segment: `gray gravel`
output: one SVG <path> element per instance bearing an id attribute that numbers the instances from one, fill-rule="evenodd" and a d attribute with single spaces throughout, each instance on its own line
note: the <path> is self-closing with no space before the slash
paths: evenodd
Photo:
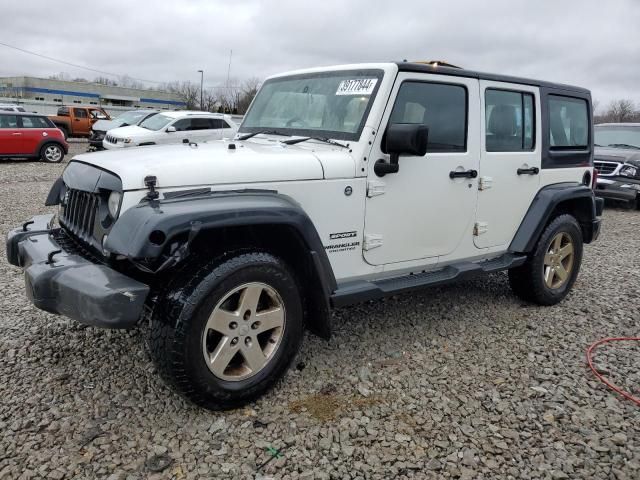
<path id="1" fill-rule="evenodd" d="M 510 292 L 505 274 L 342 309 L 334 313 L 335 335 L 329 343 L 308 335 L 296 367 L 277 388 L 247 409 L 213 414 L 186 403 L 161 384 L 143 348 L 143 331 L 107 331 L 84 327 L 36 309 L 25 299 L 21 272 L 0 259 L 0 478 L 155 479 L 213 478 L 352 479 L 426 478 L 485 479 L 640 478 L 640 408 L 619 398 L 596 381 L 585 365 L 585 348 L 602 337 L 638 335 L 640 311 L 640 212 L 607 208 L 601 241 L 587 248 L 582 271 L 572 295 L 559 306 L 544 308 L 521 304 Z M 47 191 L 64 166 L 30 162 L 0 163 L 0 230 L 3 234 L 33 214 L 48 211 L 42 204 Z M 638 395 L 640 347 L 633 345 L 605 345 L 597 356 L 599 367 Z M 268 447 L 283 450 L 281 456 L 257 471 L 257 466 L 269 459 Z M 82 151 L 86 145 L 77 143 L 73 150 Z"/>

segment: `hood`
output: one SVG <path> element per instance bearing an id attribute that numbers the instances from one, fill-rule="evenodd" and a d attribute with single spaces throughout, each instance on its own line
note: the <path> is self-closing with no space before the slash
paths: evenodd
<path id="1" fill-rule="evenodd" d="M 121 120 L 99 120 L 92 125 L 92 131 L 100 131 L 104 132 L 120 127 L 127 125 Z"/>
<path id="2" fill-rule="evenodd" d="M 323 147 L 320 153 L 317 145 L 305 148 L 298 145 L 285 146 L 276 141 L 266 143 L 215 141 L 194 146 L 183 144 L 127 148 L 78 155 L 71 161 L 80 161 L 114 173 L 121 178 L 124 190 L 144 189 L 144 176 L 157 176 L 157 188 L 292 181 L 301 180 L 319 180 L 325 178 L 353 178 L 356 163 L 348 152 L 335 150 L 331 147 Z M 117 130 L 119 136 L 121 131 L 139 127 L 125 127 Z M 228 149 L 230 143 L 235 143 L 236 149 Z M 323 161 L 328 164 L 325 172 Z"/>
<path id="3" fill-rule="evenodd" d="M 594 154 L 594 161 L 608 161 L 622 163 L 627 163 L 640 166 L 640 150 L 620 148 L 600 147 L 595 147 Z"/>
<path id="4" fill-rule="evenodd" d="M 150 130 L 134 125 L 128 126 L 115 128 L 108 130 L 109 134 L 120 138 L 135 137 L 140 137 L 144 135 L 148 135 L 150 133 L 157 133 L 154 131 Z"/>

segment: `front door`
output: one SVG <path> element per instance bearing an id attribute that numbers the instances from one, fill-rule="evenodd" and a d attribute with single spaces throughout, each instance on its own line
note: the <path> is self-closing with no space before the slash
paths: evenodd
<path id="1" fill-rule="evenodd" d="M 364 257 L 369 264 L 378 265 L 430 258 L 453 254 L 467 236 L 472 235 L 477 195 L 477 174 L 480 156 L 480 133 L 479 124 L 480 108 L 478 79 L 415 73 L 400 73 L 394 85 L 390 101 L 386 111 L 370 156 L 368 176 L 369 183 L 366 203 Z M 389 157 L 384 151 L 384 132 L 390 123 L 415 123 L 427 125 L 430 131 L 426 156 L 400 156 L 398 173 L 378 177 L 374 171 L 374 164 L 379 158 L 389 162 Z"/>
<path id="2" fill-rule="evenodd" d="M 90 123 L 88 116 L 87 110 L 83 108 L 74 108 L 74 116 L 72 129 L 74 135 L 89 135 Z"/>
<path id="3" fill-rule="evenodd" d="M 482 111 L 482 149 L 480 167 L 480 188 L 478 194 L 477 226 L 474 241 L 477 248 L 500 247 L 508 247 L 539 188 L 541 160 L 540 121 L 540 100 L 538 88 L 484 80 L 480 82 Z"/>
<path id="4" fill-rule="evenodd" d="M 18 127 L 18 119 L 17 115 L 4 115 L 0 115 L 0 155 L 20 154 L 24 153 L 24 145 L 22 132 Z"/>

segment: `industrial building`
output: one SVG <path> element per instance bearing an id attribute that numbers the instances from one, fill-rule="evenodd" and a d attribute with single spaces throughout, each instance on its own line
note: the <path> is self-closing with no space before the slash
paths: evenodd
<path id="1" fill-rule="evenodd" d="M 177 94 L 171 92 L 112 86 L 89 82 L 81 82 L 39 78 L 26 76 L 0 77 L 0 103 L 13 103 L 24 104 L 26 110 L 44 114 L 54 114 L 59 106 L 86 105 L 94 105 L 101 106 L 107 111 L 115 113 L 119 111 L 141 108 L 168 110 L 184 109 L 186 105 Z"/>

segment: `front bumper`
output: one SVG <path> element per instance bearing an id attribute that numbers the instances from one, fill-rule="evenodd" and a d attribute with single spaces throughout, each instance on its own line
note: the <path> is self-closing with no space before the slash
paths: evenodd
<path id="1" fill-rule="evenodd" d="M 606 199 L 625 201 L 633 201 L 640 196 L 640 184 L 634 183 L 632 181 L 602 178 L 598 178 L 595 192 L 595 196 Z"/>
<path id="2" fill-rule="evenodd" d="M 105 265 L 94 263 L 77 254 L 65 251 L 55 240 L 52 235 L 54 231 L 51 227 L 53 215 L 40 215 L 33 218 L 22 227 L 9 232 L 6 242 L 7 258 L 11 264 L 22 267 L 24 271 L 27 296 L 35 306 L 48 312 L 64 315 L 84 324 L 107 328 L 129 328 L 135 326 L 142 314 L 146 298 L 149 292 L 148 286 L 118 272 Z"/>

